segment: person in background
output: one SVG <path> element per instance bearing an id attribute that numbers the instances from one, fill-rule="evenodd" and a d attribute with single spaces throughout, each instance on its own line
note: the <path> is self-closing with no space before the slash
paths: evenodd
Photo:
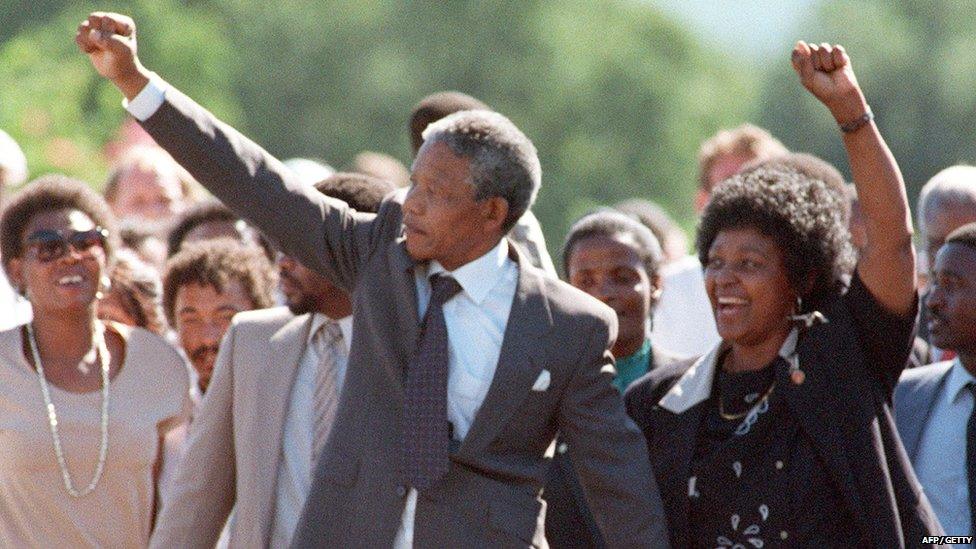
<path id="1" fill-rule="evenodd" d="M 655 368 L 670 368 L 680 360 L 665 350 L 652 346 L 649 336 L 648 321 L 662 292 L 660 270 L 663 255 L 656 237 L 646 226 L 626 215 L 612 210 L 606 210 L 587 215 L 576 222 L 570 230 L 563 248 L 563 262 L 566 279 L 575 287 L 600 300 L 615 311 L 618 322 L 618 336 L 611 350 L 616 359 L 616 374 L 614 385 L 622 393 L 630 383 Z M 569 457 L 567 443 L 557 438 L 555 453 L 543 496 L 547 503 L 546 522 L 546 537 L 551 546 L 563 548 L 607 547 L 588 506 L 584 493 Z"/>
<path id="2" fill-rule="evenodd" d="M 123 222 L 131 219 L 144 223 L 149 222 L 158 227 L 163 226 L 189 205 L 183 170 L 159 147 L 142 145 L 130 148 L 115 165 L 110 173 L 104 188 L 104 196 L 116 217 Z"/>
<path id="3" fill-rule="evenodd" d="M 212 548 L 233 507 L 234 513 L 228 537 L 231 547 L 288 547 L 311 483 L 314 460 L 328 432 L 344 375 L 352 332 L 352 307 L 348 293 L 286 255 L 279 254 L 280 285 L 287 300 L 287 307 L 236 314 L 218 354 L 214 377 L 184 453 L 187 466 L 178 472 L 150 543 L 152 547 Z M 395 190 L 394 184 L 358 174 L 338 173 L 315 185 L 319 192 L 345 201 L 358 211 L 376 213 L 384 196 Z M 257 415 L 249 411 L 255 406 L 261 407 Z"/>
<path id="4" fill-rule="evenodd" d="M 942 247 L 947 235 L 959 227 L 976 221 L 976 166 L 957 165 L 942 170 L 930 179 L 921 189 L 917 205 L 917 220 L 923 244 L 923 258 L 920 263 L 930 269 L 934 263 L 937 251 Z M 923 306 L 919 318 L 919 336 L 930 344 L 930 355 L 933 362 L 948 360 L 952 358 L 952 353 L 939 348 L 931 342 L 928 331 L 928 308 Z M 923 294 L 922 303 L 927 299 L 927 294 Z"/>
<path id="5" fill-rule="evenodd" d="M 128 250 L 144 263 L 154 269 L 160 274 L 163 270 L 167 256 L 166 242 L 152 227 L 143 222 L 130 221 L 118 223 L 122 250 Z"/>
<path id="6" fill-rule="evenodd" d="M 282 161 L 284 165 L 297 175 L 302 182 L 308 185 L 312 185 L 327 178 L 336 172 L 333 167 L 321 160 L 296 157 Z"/>
<path id="7" fill-rule="evenodd" d="M 492 110 L 488 106 L 479 100 L 466 94 L 454 91 L 444 91 L 429 95 L 421 99 L 411 112 L 408 124 L 413 155 L 416 156 L 424 141 L 423 133 L 429 125 L 453 113 L 466 110 Z M 531 210 L 527 210 L 510 230 L 508 236 L 529 258 L 535 266 L 542 269 L 554 278 L 559 278 L 546 246 L 544 235 L 537 219 Z"/>
<path id="8" fill-rule="evenodd" d="M 220 342 L 227 330 L 234 315 L 243 311 L 268 308 L 273 305 L 273 290 L 276 280 L 273 266 L 260 250 L 243 246 L 229 239 L 216 239 L 187 244 L 178 253 L 168 260 L 163 278 L 163 309 L 170 324 L 176 332 L 182 348 L 196 372 L 199 391 L 205 393 L 211 379 Z"/>
<path id="9" fill-rule="evenodd" d="M 46 176 L 27 185 L 7 206 L 0 220 L 0 244 L 4 268 L 15 286 L 31 301 L 34 314 L 32 322 L 0 333 L 0 468 L 0 547 L 104 547 L 139 548 L 147 545 L 154 516 L 158 474 L 163 465 L 161 438 L 186 421 L 189 408 L 189 379 L 181 356 L 159 336 L 144 330 L 96 318 L 96 302 L 104 289 L 116 247 L 115 222 L 103 199 L 82 182 L 59 176 Z"/>
<path id="10" fill-rule="evenodd" d="M 704 354 L 720 341 L 704 286 L 703 268 L 696 255 L 690 255 L 672 262 L 663 269 L 664 285 L 668 288 L 655 311 L 651 340 L 660 345 L 684 356 L 699 356 Z M 708 202 L 715 186 L 750 164 L 788 154 L 788 150 L 768 132 L 751 124 L 744 124 L 735 128 L 721 131 L 701 144 L 698 157 L 699 186 L 695 199 L 695 210 L 700 214 Z"/>
<path id="11" fill-rule="evenodd" d="M 617 203 L 612 208 L 637 219 L 652 232 L 660 244 L 663 253 L 662 266 L 686 257 L 688 250 L 688 240 L 683 230 L 664 208 L 652 201 L 638 198 L 634 198 Z"/>
<path id="12" fill-rule="evenodd" d="M 118 252 L 109 277 L 110 284 L 98 301 L 97 312 L 99 318 L 105 320 L 145 329 L 160 336 L 165 336 L 168 328 L 162 309 L 162 289 L 160 277 L 157 271 L 144 263 L 130 251 L 122 249 Z"/>
<path id="13" fill-rule="evenodd" d="M 951 232 L 935 255 L 927 301 L 929 330 L 932 343 L 942 349 L 951 349 L 957 354 L 954 359 L 905 371 L 894 393 L 895 418 L 901 438 L 919 480 L 947 534 L 963 536 L 976 534 L 976 411 L 973 404 L 976 396 L 976 223 L 970 223 Z"/>
<path id="14" fill-rule="evenodd" d="M 911 217 L 902 176 L 876 125 L 843 47 L 797 42 L 791 58 L 803 86 L 825 106 L 840 126 L 868 232 L 867 247 L 855 264 L 843 211 L 846 197 L 820 179 L 772 165 L 735 176 L 717 186 L 703 214 L 696 241 L 722 342 L 682 374 L 653 371 L 630 387 L 625 397 L 629 413 L 644 430 L 667 512 L 673 547 L 691 546 L 894 547 L 919 546 L 923 537 L 943 533 L 907 459 L 892 418 L 891 397 L 912 348 L 917 304 Z"/>
<path id="15" fill-rule="evenodd" d="M 383 153 L 372 151 L 363 151 L 355 156 L 349 171 L 366 175 L 379 179 L 389 181 L 398 187 L 408 187 L 410 183 L 410 172 L 405 166 L 392 156 Z"/>
<path id="16" fill-rule="evenodd" d="M 10 187 L 20 185 L 26 181 L 28 172 L 26 158 L 19 145 L 5 132 L 0 129 L 0 211 L 4 205 Z M 30 322 L 31 317 L 30 304 L 11 287 L 3 269 L 0 269 L 0 331 Z"/>
<path id="17" fill-rule="evenodd" d="M 270 260 L 274 260 L 274 252 L 270 244 L 259 232 L 216 199 L 211 199 L 193 205 L 179 215 L 167 236 L 167 257 L 175 256 L 187 243 L 223 238 L 234 240 L 243 246 L 261 250 Z"/>

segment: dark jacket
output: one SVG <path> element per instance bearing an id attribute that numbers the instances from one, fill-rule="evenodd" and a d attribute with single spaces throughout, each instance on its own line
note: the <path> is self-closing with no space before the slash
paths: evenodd
<path id="1" fill-rule="evenodd" d="M 892 393 L 904 364 L 880 364 L 865 354 L 851 310 L 839 295 L 820 307 L 830 322 L 813 327 L 801 337 L 797 347 L 806 379 L 799 385 L 787 381 L 781 385 L 788 405 L 830 474 L 858 528 L 851 536 L 851 545 L 875 547 L 880 549 L 920 546 L 923 535 L 938 535 L 942 530 L 917 480 L 897 432 L 891 410 Z M 660 400 L 681 377 L 681 371 L 675 367 L 651 372 L 630 386 L 625 396 L 627 411 L 646 435 L 653 466 L 664 502 L 673 547 L 688 546 L 687 482 L 699 424 L 704 406 L 698 404 L 677 415 L 659 405 Z M 900 345 L 907 360 L 911 341 L 890 341 L 881 344 Z M 703 367 L 704 357 L 692 367 Z M 709 353 L 710 360 L 715 360 L 716 353 Z"/>

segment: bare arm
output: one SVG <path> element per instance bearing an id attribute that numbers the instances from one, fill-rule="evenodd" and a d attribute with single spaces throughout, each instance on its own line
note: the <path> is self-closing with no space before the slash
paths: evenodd
<path id="1" fill-rule="evenodd" d="M 867 235 L 867 245 L 862 252 L 857 268 L 863 283 L 883 308 L 894 314 L 904 315 L 909 313 L 914 303 L 916 289 L 915 272 L 915 253 L 912 241 L 913 227 L 904 182 L 899 167 L 875 124 L 871 121 L 854 131 L 842 135 L 864 217 Z M 854 74 L 850 60 L 842 46 L 808 44 L 800 41 L 793 50 L 792 63 L 803 85 L 827 107 L 839 125 L 855 121 L 870 109 Z"/>

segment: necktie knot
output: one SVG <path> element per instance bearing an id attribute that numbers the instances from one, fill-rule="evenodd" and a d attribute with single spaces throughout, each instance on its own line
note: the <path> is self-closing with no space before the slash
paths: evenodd
<path id="1" fill-rule="evenodd" d="M 458 282 L 451 276 L 438 274 L 431 277 L 430 282 L 432 289 L 432 293 L 431 302 L 441 306 L 460 292 L 462 288 Z"/>

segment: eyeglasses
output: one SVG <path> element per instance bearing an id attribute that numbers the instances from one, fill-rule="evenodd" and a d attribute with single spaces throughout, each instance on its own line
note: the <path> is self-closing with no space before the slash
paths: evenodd
<path id="1" fill-rule="evenodd" d="M 93 248 L 97 247 L 104 250 L 109 232 L 104 229 L 97 227 L 87 231 L 67 231 L 41 230 L 33 233 L 27 237 L 25 244 L 28 251 L 33 250 L 38 261 L 45 263 L 57 260 L 68 254 L 69 247 L 80 254 L 89 253 Z"/>

